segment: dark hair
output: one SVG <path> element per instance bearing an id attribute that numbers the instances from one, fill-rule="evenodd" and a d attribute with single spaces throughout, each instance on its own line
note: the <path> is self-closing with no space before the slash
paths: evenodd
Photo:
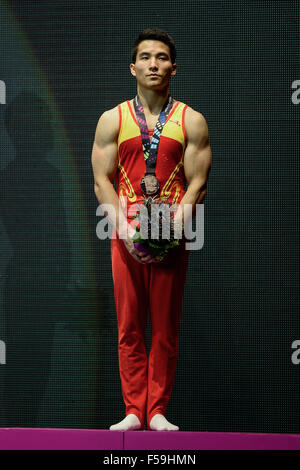
<path id="1" fill-rule="evenodd" d="M 153 27 L 155 28 L 148 28 L 141 32 L 135 41 L 132 48 L 131 52 L 132 62 L 134 63 L 136 62 L 136 58 L 138 47 L 141 42 L 145 40 L 157 40 L 162 42 L 169 46 L 172 64 L 174 64 L 176 59 L 176 51 L 175 42 L 169 34 L 163 30 L 159 28 Z"/>

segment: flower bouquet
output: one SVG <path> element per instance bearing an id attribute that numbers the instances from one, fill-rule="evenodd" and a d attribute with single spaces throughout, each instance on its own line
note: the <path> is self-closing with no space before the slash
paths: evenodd
<path id="1" fill-rule="evenodd" d="M 136 218 L 135 233 L 132 238 L 136 249 L 142 252 L 146 255 L 152 255 L 157 261 L 161 261 L 168 252 L 173 248 L 179 245 L 180 243 L 176 235 L 178 235 L 178 231 L 174 224 L 174 214 L 172 211 L 173 206 L 164 200 L 158 199 L 155 197 L 144 198 L 143 204 L 137 205 L 138 213 L 130 217 Z"/>

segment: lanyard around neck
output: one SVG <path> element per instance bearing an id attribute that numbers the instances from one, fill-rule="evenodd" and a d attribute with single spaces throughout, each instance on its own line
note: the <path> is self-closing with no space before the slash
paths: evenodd
<path id="1" fill-rule="evenodd" d="M 158 147 L 161 135 L 164 125 L 171 110 L 173 105 L 173 99 L 169 94 L 168 98 L 163 107 L 161 111 L 153 133 L 151 144 L 150 143 L 149 133 L 147 125 L 143 107 L 140 100 L 139 96 L 137 94 L 134 100 L 134 106 L 138 124 L 140 129 L 142 140 L 144 156 L 146 163 L 146 174 L 155 174 L 155 170 L 157 157 Z"/>

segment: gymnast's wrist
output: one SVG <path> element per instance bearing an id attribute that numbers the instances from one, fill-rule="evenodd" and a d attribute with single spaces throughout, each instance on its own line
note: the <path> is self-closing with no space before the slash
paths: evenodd
<path id="1" fill-rule="evenodd" d="M 174 219 L 173 222 L 173 228 L 175 232 L 179 232 L 180 233 L 184 232 L 184 221 L 181 220 L 183 219 Z"/>
<path id="2" fill-rule="evenodd" d="M 120 227 L 119 232 L 119 238 L 133 240 L 133 238 L 136 232 L 134 228 L 126 221 L 124 221 Z"/>
<path id="3" fill-rule="evenodd" d="M 129 225 L 127 221 L 125 220 L 124 220 L 120 223 L 118 233 L 119 238 L 124 239 L 130 238 L 129 237 Z"/>

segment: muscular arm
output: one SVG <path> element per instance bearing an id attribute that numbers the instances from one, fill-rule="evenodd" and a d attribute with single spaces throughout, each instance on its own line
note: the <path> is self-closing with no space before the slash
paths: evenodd
<path id="1" fill-rule="evenodd" d="M 117 170 L 118 162 L 117 153 L 118 155 L 117 140 L 118 128 L 119 124 L 117 107 L 103 113 L 100 118 L 96 129 L 91 158 L 94 178 L 94 191 L 100 205 L 105 204 L 109 204 L 112 209 L 104 210 L 105 214 L 109 219 L 119 235 L 122 233 L 132 236 L 134 231 L 127 222 L 123 212 L 120 208 L 118 196 L 113 185 L 114 178 Z M 124 238 L 123 240 L 127 249 L 136 260 L 144 262 L 148 262 L 151 257 L 146 257 L 135 249 L 133 242 L 130 238 Z"/>
<path id="2" fill-rule="evenodd" d="M 188 186 L 187 190 L 179 205 L 183 214 L 183 221 L 188 222 L 188 216 L 184 209 L 184 204 L 192 204 L 192 210 L 189 219 L 195 215 L 196 209 L 196 205 L 202 203 L 207 192 L 207 183 L 211 165 L 211 150 L 209 142 L 209 133 L 206 121 L 202 114 L 195 111 L 191 108 L 187 108 L 186 119 L 187 145 L 184 157 L 184 171 Z M 181 220 L 180 211 L 178 211 L 175 220 L 177 222 Z"/>
<path id="3" fill-rule="evenodd" d="M 94 191 L 100 205 L 101 204 L 108 204 L 112 206 L 112 212 L 106 211 L 105 212 L 119 234 L 122 229 L 126 229 L 126 220 L 119 208 L 119 199 L 113 186 L 113 182 L 117 167 L 117 143 L 118 121 L 117 109 L 116 108 L 104 112 L 99 119 L 96 130 L 92 152 L 92 163 L 94 179 Z M 116 225 L 114 221 L 113 209 L 116 216 Z"/>

